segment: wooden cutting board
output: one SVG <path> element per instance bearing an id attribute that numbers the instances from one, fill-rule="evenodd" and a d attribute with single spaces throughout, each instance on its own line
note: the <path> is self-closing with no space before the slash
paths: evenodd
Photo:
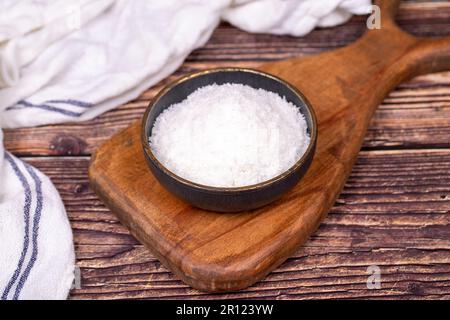
<path id="1" fill-rule="evenodd" d="M 136 238 L 147 246 L 163 263 L 185 282 L 195 288 L 207 291 L 229 291 L 244 288 L 261 279 L 285 260 L 313 233 L 333 205 L 347 178 L 361 146 L 367 128 L 374 111 L 388 93 L 400 83 L 417 75 L 450 69 L 450 38 L 433 40 L 416 38 L 401 31 L 392 21 L 400 1 L 378 1 L 382 11 L 382 29 L 369 31 L 358 41 L 347 47 L 315 56 L 294 59 L 263 65 L 260 69 L 278 76 L 294 85 L 307 96 L 314 108 L 318 119 L 319 132 L 316 155 L 308 172 L 301 182 L 289 193 L 275 203 L 254 211 L 230 214 L 208 212 L 193 207 L 177 199 L 162 188 L 147 167 L 140 142 L 140 123 L 136 123 L 107 141 L 93 156 L 89 172 L 91 184 L 99 196 Z"/>

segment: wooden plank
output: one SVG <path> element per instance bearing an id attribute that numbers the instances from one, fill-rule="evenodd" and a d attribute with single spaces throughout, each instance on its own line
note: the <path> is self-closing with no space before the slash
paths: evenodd
<path id="1" fill-rule="evenodd" d="M 183 66 L 172 76 L 146 92 L 138 99 L 98 117 L 97 119 L 80 124 L 69 124 L 10 130 L 5 130 L 4 142 L 6 149 L 18 155 L 26 156 L 37 155 L 89 155 L 113 134 L 124 128 L 133 121 L 139 119 L 152 96 L 167 82 L 191 71 L 222 66 L 238 66 L 255 67 L 263 62 L 272 61 L 322 52 L 351 43 L 365 31 L 364 17 L 354 17 L 350 22 L 337 28 L 316 30 L 306 37 L 299 39 L 294 37 L 247 33 L 223 24 L 216 31 L 207 45 L 191 54 Z M 399 87 L 381 107 L 376 113 L 364 144 L 366 148 L 450 147 L 448 133 L 450 129 L 450 72 L 432 75 L 423 76 Z M 450 1 L 439 1 L 431 3 L 419 1 L 403 4 L 398 20 L 401 26 L 413 34 L 425 36 L 447 36 L 450 29 Z"/>
<path id="2" fill-rule="evenodd" d="M 439 147 L 449 148 L 450 144 L 450 72 L 445 72 L 418 77 L 411 81 L 402 85 L 388 96 L 376 112 L 369 127 L 364 143 L 364 148 L 416 148 Z"/>
<path id="3" fill-rule="evenodd" d="M 449 298 L 450 286 L 450 149 L 439 150 L 367 151 L 361 153 L 343 192 L 329 216 L 304 247 L 299 249 L 290 259 L 263 281 L 241 292 L 218 295 L 206 295 L 184 285 L 162 266 L 145 248 L 132 238 L 111 212 L 103 206 L 89 187 L 86 174 L 89 159 L 60 157 L 24 159 L 50 176 L 63 197 L 74 231 L 78 265 L 82 271 L 82 289 L 73 291 L 72 298 L 273 298 L 281 299 L 296 298 L 354 298 L 358 297 L 435 298 Z M 379 265 L 382 273 L 382 289 L 369 291 L 366 286 L 368 265 Z"/>

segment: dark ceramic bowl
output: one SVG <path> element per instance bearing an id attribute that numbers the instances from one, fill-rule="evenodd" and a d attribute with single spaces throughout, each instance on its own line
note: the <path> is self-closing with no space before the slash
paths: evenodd
<path id="1" fill-rule="evenodd" d="M 315 114 L 311 106 L 307 100 L 300 92 L 290 85 L 277 77 L 256 70 L 236 68 L 224 68 L 204 71 L 186 76 L 165 87 L 152 101 L 145 112 L 143 119 L 141 135 L 144 152 L 148 164 L 155 177 L 165 188 L 176 196 L 193 205 L 203 209 L 222 212 L 236 212 L 254 209 L 268 204 L 279 198 L 285 193 L 294 187 L 308 170 L 314 154 L 317 137 L 317 126 Z M 279 94 L 298 107 L 306 120 L 311 141 L 305 153 L 290 169 L 271 179 L 257 184 L 241 187 L 235 187 L 229 188 L 208 186 L 195 183 L 176 175 L 161 164 L 152 152 L 149 141 L 155 120 L 164 110 L 173 104 L 183 101 L 186 97 L 199 88 L 214 83 L 218 84 L 231 83 L 243 84 L 256 88 L 260 88 Z"/>

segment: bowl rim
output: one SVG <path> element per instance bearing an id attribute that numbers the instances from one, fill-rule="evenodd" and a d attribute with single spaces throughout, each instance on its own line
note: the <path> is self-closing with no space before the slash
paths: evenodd
<path id="1" fill-rule="evenodd" d="M 145 153 L 157 167 L 167 175 L 174 179 L 178 182 L 189 187 L 203 191 L 214 192 L 236 192 L 257 190 L 271 185 L 284 179 L 304 165 L 315 149 L 318 133 L 318 128 L 316 115 L 311 104 L 304 94 L 288 82 L 278 77 L 268 73 L 254 69 L 249 68 L 231 67 L 214 68 L 188 74 L 167 84 L 150 102 L 145 111 L 142 119 L 141 128 L 141 140 L 143 147 Z M 308 146 L 301 158 L 294 163 L 289 169 L 284 171 L 280 174 L 270 179 L 251 185 L 236 187 L 221 187 L 204 185 L 185 179 L 174 173 L 164 166 L 157 158 L 154 154 L 150 146 L 149 138 L 146 133 L 147 120 L 151 111 L 158 101 L 178 85 L 185 82 L 198 77 L 213 73 L 219 73 L 221 72 L 241 72 L 250 73 L 269 78 L 282 84 L 292 91 L 305 105 L 311 116 L 310 141 Z"/>

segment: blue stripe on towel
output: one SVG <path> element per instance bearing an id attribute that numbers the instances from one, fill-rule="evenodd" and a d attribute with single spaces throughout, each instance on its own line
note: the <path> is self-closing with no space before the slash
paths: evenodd
<path id="1" fill-rule="evenodd" d="M 82 112 L 76 112 L 56 107 L 46 104 L 33 104 L 27 101 L 23 100 L 22 100 L 18 102 L 17 101 L 17 105 L 10 107 L 6 109 L 7 111 L 12 110 L 19 110 L 23 108 L 23 107 L 30 108 L 37 108 L 52 112 L 59 113 L 68 116 L 74 117 L 78 117 L 82 115 Z"/>
<path id="2" fill-rule="evenodd" d="M 38 253 L 38 238 L 39 226 L 43 205 L 42 182 L 36 173 L 35 169 L 29 165 L 25 164 L 26 169 L 34 181 L 37 195 L 37 203 L 33 220 L 32 243 L 33 247 L 31 257 L 24 271 L 21 276 L 17 285 L 13 299 L 17 300 L 24 285 L 37 259 Z"/>
<path id="3" fill-rule="evenodd" d="M 24 219 L 25 223 L 25 232 L 22 249 L 22 252 L 17 266 L 1 297 L 2 300 L 6 300 L 11 289 L 18 277 L 20 273 L 28 250 L 29 242 L 29 233 L 30 213 L 31 201 L 32 203 L 31 190 L 30 185 L 14 160 L 6 151 L 4 156 L 11 166 L 15 174 L 20 181 L 24 190 L 25 194 L 25 202 L 23 210 Z"/>
<path id="4" fill-rule="evenodd" d="M 79 107 L 85 108 L 89 108 L 93 106 L 93 105 L 94 104 L 72 99 L 67 99 L 65 100 L 50 100 L 45 102 L 45 103 L 56 104 L 67 104 Z"/>

